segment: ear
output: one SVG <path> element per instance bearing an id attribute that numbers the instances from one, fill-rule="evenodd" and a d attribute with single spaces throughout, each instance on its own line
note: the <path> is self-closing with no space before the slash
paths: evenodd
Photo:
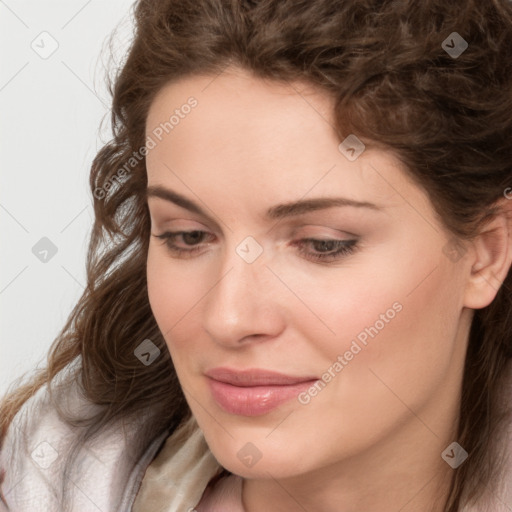
<path id="1" fill-rule="evenodd" d="M 494 299 L 500 287 L 508 274 L 512 261 L 512 199 L 500 199 L 496 204 L 498 211 L 491 221 L 484 225 L 478 235 L 471 243 L 472 249 L 472 265 L 469 270 L 469 274 L 464 298 L 464 305 L 469 308 L 480 309 L 489 305 Z"/>

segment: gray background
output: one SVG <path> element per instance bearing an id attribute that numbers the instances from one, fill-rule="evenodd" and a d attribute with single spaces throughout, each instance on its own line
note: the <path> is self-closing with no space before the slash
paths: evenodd
<path id="1" fill-rule="evenodd" d="M 73 0 L 45 1 L 0 0 L 0 270 L 0 395 L 18 377 L 44 363 L 50 345 L 61 329 L 82 291 L 85 280 L 85 261 L 87 242 L 93 219 L 92 199 L 87 184 L 90 165 L 97 151 L 110 135 L 108 124 L 110 99 L 105 86 L 105 75 L 109 66 L 115 66 L 124 56 L 131 37 L 131 0 Z M 110 64 L 109 37 L 115 28 L 114 61 Z M 39 242 L 45 236 L 57 249 L 55 255 L 45 241 Z"/>

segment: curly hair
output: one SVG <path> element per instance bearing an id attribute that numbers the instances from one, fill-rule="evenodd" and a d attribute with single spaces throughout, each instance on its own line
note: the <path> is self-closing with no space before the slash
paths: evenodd
<path id="1" fill-rule="evenodd" d="M 282 82 L 302 81 L 318 87 L 334 100 L 335 127 L 341 139 L 351 133 L 390 150 L 405 164 L 408 173 L 428 194 L 441 223 L 458 238 L 470 240 L 496 212 L 496 204 L 512 181 L 512 3 L 508 0 L 466 0 L 453 3 L 439 0 L 218 0 L 138 0 L 134 6 L 135 36 L 127 56 L 111 81 L 113 100 L 111 121 L 113 137 L 94 157 L 89 180 L 96 214 L 87 257 L 87 287 L 48 354 L 47 367 L 32 376 L 30 382 L 9 392 L 0 405 L 0 440 L 21 405 L 43 385 L 50 384 L 57 373 L 80 355 L 81 361 L 71 379 L 79 377 L 85 397 L 102 407 L 93 418 L 73 418 L 61 411 L 69 424 L 86 426 L 85 438 L 92 437 L 113 421 L 150 411 L 149 421 L 155 434 L 174 428 L 190 415 L 166 346 L 149 306 L 146 279 L 146 263 L 150 225 L 145 193 L 147 178 L 144 158 L 133 158 L 146 144 L 145 133 L 148 108 L 162 86 L 190 75 L 218 75 L 230 64 L 249 70 L 257 77 Z M 505 378 L 505 369 L 512 356 L 512 272 L 508 274 L 491 305 L 474 312 L 463 378 L 458 441 L 472 456 L 455 471 L 444 512 L 456 512 L 490 486 L 499 468 L 496 436 L 506 416 L 500 404 Z M 134 357 L 134 348 L 148 337 L 162 350 L 162 356 L 147 368 Z M 445 51 L 450 36 L 467 42 L 467 49 L 457 56 Z M 121 183 L 115 177 L 129 160 L 131 168 Z"/>

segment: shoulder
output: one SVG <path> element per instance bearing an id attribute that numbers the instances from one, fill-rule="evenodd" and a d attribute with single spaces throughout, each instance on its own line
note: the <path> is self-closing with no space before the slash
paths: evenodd
<path id="1" fill-rule="evenodd" d="M 81 442 L 83 428 L 71 426 L 61 419 L 57 407 L 70 412 L 77 417 L 88 418 L 102 407 L 90 402 L 82 395 L 74 372 L 79 361 L 75 361 L 60 372 L 52 383 L 52 394 L 45 385 L 25 403 L 10 424 L 0 454 L 0 473 L 3 477 L 1 488 L 5 503 L 0 505 L 0 510 L 12 510 L 18 512 L 38 510 L 64 510 L 64 499 L 71 504 L 69 510 L 75 512 L 94 509 L 116 511 L 121 503 L 134 497 L 145 469 L 169 433 L 150 439 L 144 429 L 144 419 L 127 424 L 122 421 L 96 436 L 93 440 Z"/>

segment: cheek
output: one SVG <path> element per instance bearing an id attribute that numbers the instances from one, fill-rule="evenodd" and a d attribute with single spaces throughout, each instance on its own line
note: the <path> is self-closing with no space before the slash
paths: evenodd
<path id="1" fill-rule="evenodd" d="M 412 262 L 394 275 L 376 276 L 361 293 L 350 293 L 350 283 L 346 282 L 348 289 L 342 294 L 338 293 L 336 304 L 329 303 L 329 316 L 324 318 L 333 325 L 337 333 L 336 339 L 329 342 L 316 338 L 317 356 L 322 351 L 322 364 L 317 368 L 325 384 L 301 397 L 303 406 L 299 411 L 302 433 L 314 437 L 319 424 L 323 425 L 325 435 L 348 451 L 367 444 L 393 430 L 401 423 L 410 418 L 412 410 L 419 415 L 432 406 L 433 400 L 442 401 L 444 391 L 448 395 L 457 380 L 453 374 L 459 371 L 463 361 L 456 349 L 455 340 L 460 312 L 460 285 L 449 267 L 440 265 L 427 279 L 422 280 L 436 265 L 435 256 L 429 261 Z M 431 428 L 435 428 L 437 420 L 433 412 Z M 347 438 L 354 440 L 351 448 L 346 447 Z M 343 357 L 341 364 L 338 355 Z"/>
<path id="2" fill-rule="evenodd" d="M 207 282 L 203 275 L 190 275 L 190 272 L 184 271 L 183 267 L 172 262 L 159 247 L 149 247 L 147 265 L 147 273 L 148 295 L 151 308 L 157 323 L 170 349 L 171 340 L 194 339 L 191 330 L 196 323 L 191 322 L 200 300 L 207 291 Z"/>
<path id="3" fill-rule="evenodd" d="M 413 262 L 402 271 L 375 279 L 372 287 L 361 294 L 354 294 L 351 301 L 347 295 L 341 306 L 345 310 L 335 327 L 344 334 L 338 347 L 330 346 L 332 362 L 337 356 L 347 354 L 350 359 L 340 374 L 335 392 L 341 400 L 352 404 L 362 417 L 374 422 L 376 412 L 383 417 L 403 413 L 403 402 L 414 409 L 420 409 L 438 388 L 450 379 L 449 374 L 453 371 L 456 346 L 455 342 L 460 313 L 460 288 L 447 266 L 440 265 L 432 272 L 436 266 L 434 258 L 429 261 Z M 353 401 L 354 396 L 358 396 L 359 400 Z"/>
<path id="4" fill-rule="evenodd" d="M 347 264 L 333 279 L 313 277 L 296 283 L 295 292 L 306 299 L 308 305 L 334 333 L 317 337 L 315 330 L 321 321 L 311 315 L 294 315 L 295 320 L 309 339 L 316 340 L 317 354 L 322 356 L 326 371 L 340 356 L 347 355 L 348 364 L 343 368 L 344 380 L 354 382 L 352 388 L 373 389 L 377 378 L 370 370 L 382 372 L 383 377 L 406 391 L 411 388 L 411 383 L 433 382 L 446 374 L 454 349 L 454 342 L 461 309 L 461 284 L 450 263 L 431 241 L 420 247 L 416 244 L 409 252 L 405 252 L 402 244 L 384 247 L 382 251 L 367 258 L 362 256 L 356 265 Z"/>

